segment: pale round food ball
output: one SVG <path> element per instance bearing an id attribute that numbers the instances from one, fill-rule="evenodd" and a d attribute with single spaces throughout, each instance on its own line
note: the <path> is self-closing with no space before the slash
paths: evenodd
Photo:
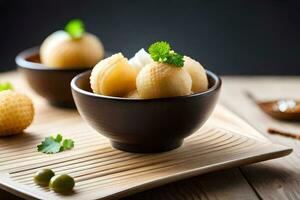
<path id="1" fill-rule="evenodd" d="M 34 108 L 31 99 L 24 95 L 10 90 L 8 90 L 0 92 L 0 136 L 3 136 L 17 134 L 22 133 L 22 131 L 28 127 L 32 122 L 34 117 Z"/>
<path id="2" fill-rule="evenodd" d="M 140 98 L 140 97 L 137 90 L 134 90 L 130 92 L 124 97 L 129 98 L 133 98 L 137 99 Z"/>
<path id="3" fill-rule="evenodd" d="M 89 33 L 85 33 L 81 38 L 73 39 L 67 32 L 63 31 L 57 31 L 52 34 L 45 39 L 41 46 L 40 51 L 40 56 L 41 62 L 46 66 L 56 68 L 91 68 L 99 62 L 104 56 L 104 49 L 102 44 L 100 40 L 94 35 Z"/>
<path id="4" fill-rule="evenodd" d="M 109 96 L 117 96 L 121 97 L 126 95 L 131 91 L 136 89 L 136 80 L 137 72 L 134 68 L 130 66 L 127 59 L 121 53 L 117 53 L 108 58 L 105 59 L 99 62 L 93 69 L 90 77 L 90 81 L 91 87 L 94 93 L 101 94 Z"/>
<path id="5" fill-rule="evenodd" d="M 141 98 L 159 98 L 166 97 L 181 96 L 190 95 L 191 91 L 192 81 L 190 75 L 183 68 L 161 63 L 154 62 L 145 66 L 139 73 L 136 81 L 137 89 L 138 93 Z"/>
<path id="6" fill-rule="evenodd" d="M 205 69 L 203 67 L 200 63 L 193 59 L 187 56 L 184 56 L 184 68 L 190 75 L 192 79 L 192 91 L 195 93 L 203 92 L 207 90 L 208 88 L 208 81 Z"/>

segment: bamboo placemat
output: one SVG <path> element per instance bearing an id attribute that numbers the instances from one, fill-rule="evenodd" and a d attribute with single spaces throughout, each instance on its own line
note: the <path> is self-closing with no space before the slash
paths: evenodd
<path id="1" fill-rule="evenodd" d="M 107 139 L 87 126 L 76 111 L 53 108 L 40 101 L 38 108 L 35 122 L 24 134 L 0 139 L 0 170 L 3 175 L 0 178 L 0 187 L 13 192 L 17 195 L 28 198 L 57 199 L 61 197 L 68 199 L 84 199 L 117 198 L 188 177 L 212 171 L 278 157 L 288 154 L 291 150 L 281 146 L 273 144 L 222 106 L 218 106 L 206 125 L 186 140 L 183 146 L 178 149 L 169 152 L 154 154 L 137 154 L 122 152 L 111 147 Z M 67 195 L 61 195 L 35 185 L 32 178 L 35 172 L 43 168 L 52 168 L 57 174 L 67 173 L 74 177 L 76 182 L 74 193 Z M 72 138 L 75 142 L 75 149 L 51 155 L 44 154 L 37 152 L 36 147 L 44 137 L 61 132 L 65 138 Z"/>
<path id="2" fill-rule="evenodd" d="M 206 125 L 186 140 L 182 147 L 172 151 L 156 154 L 137 154 L 122 152 L 111 148 L 108 140 L 90 128 L 81 118 L 75 110 L 61 109 L 55 108 L 48 105 L 31 91 L 20 76 L 16 72 L 0 76 L 2 81 L 9 81 L 13 83 L 16 89 L 25 93 L 32 97 L 35 103 L 36 113 L 34 123 L 28 128 L 24 134 L 0 139 L 0 188 L 6 190 L 24 198 L 51 199 L 76 199 L 80 200 L 108 198 L 118 198 L 168 183 L 174 181 L 193 176 L 213 171 L 279 157 L 289 154 L 291 149 L 272 143 L 242 120 L 222 106 L 218 105 Z M 76 184 L 73 193 L 69 195 L 62 195 L 35 185 L 32 179 L 35 172 L 43 168 L 52 168 L 57 174 L 67 173 L 75 178 Z M 75 142 L 74 149 L 51 155 L 43 154 L 37 151 L 36 146 L 46 137 L 60 132 L 65 138 L 72 138 Z"/>

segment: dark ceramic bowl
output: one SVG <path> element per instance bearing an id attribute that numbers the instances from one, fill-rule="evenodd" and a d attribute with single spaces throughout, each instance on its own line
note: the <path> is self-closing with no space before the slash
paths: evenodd
<path id="1" fill-rule="evenodd" d="M 43 97 L 51 104 L 56 106 L 69 107 L 75 107 L 74 101 L 72 95 L 70 85 L 72 78 L 78 74 L 87 70 L 87 68 L 77 69 L 59 69 L 47 67 L 40 63 L 39 51 L 39 47 L 34 47 L 26 50 L 17 55 L 16 59 L 15 59 L 20 71 L 24 74 L 29 84 L 34 91 L 38 94 Z"/>
<path id="2" fill-rule="evenodd" d="M 178 147 L 182 144 L 184 139 L 200 128 L 206 121 L 212 112 L 216 104 L 219 95 L 221 84 L 221 80 L 218 76 L 211 72 L 207 71 L 209 82 L 209 88 L 206 92 L 180 97 L 175 97 L 155 99 L 141 99 L 123 98 L 99 95 L 92 93 L 89 82 L 90 70 L 78 75 L 72 80 L 71 85 L 73 96 L 78 110 L 81 116 L 95 129 L 100 133 L 109 138 L 113 147 L 117 149 L 132 152 L 146 153 L 167 151 Z"/>

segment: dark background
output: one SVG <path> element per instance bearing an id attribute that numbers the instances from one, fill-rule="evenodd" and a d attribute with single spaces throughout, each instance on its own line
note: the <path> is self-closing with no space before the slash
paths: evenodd
<path id="1" fill-rule="evenodd" d="M 112 1 L 102 0 L 36 0 L 32 1 L 26 0 L 0 0 L 0 17 L 1 21 L 0 42 L 0 71 L 15 68 L 14 58 L 17 53 L 24 49 L 40 44 L 46 36 L 58 29 L 62 29 L 67 21 L 73 18 L 81 18 L 86 24 L 87 30 L 99 36 L 103 42 L 107 50 L 116 51 L 121 51 L 129 57 L 142 47 L 146 47 L 151 43 L 158 40 L 165 40 L 170 42 L 174 49 L 197 59 L 207 68 L 221 74 L 300 74 L 300 1 L 270 0 L 234 1 L 184 0 L 178 1 L 156 0 L 152 1 L 134 0 L 116 0 Z"/>

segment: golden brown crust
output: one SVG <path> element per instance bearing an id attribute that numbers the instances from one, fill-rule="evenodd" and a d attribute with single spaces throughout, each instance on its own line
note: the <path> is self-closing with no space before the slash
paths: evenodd
<path id="1" fill-rule="evenodd" d="M 30 98 L 26 97 L 28 96 L 12 91 L 9 90 L 0 92 L 0 136 L 4 136 L 9 135 L 22 133 L 22 131 L 28 127 L 32 122 L 34 117 L 34 107 L 32 102 Z"/>

